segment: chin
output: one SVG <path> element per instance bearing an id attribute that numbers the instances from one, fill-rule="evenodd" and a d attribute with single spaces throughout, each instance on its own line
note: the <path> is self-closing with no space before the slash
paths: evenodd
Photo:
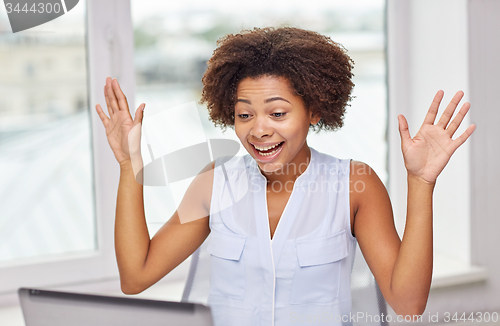
<path id="1" fill-rule="evenodd" d="M 282 169 L 283 168 L 283 164 L 279 162 L 275 162 L 267 163 L 257 161 L 260 168 L 267 173 L 273 173 L 278 171 Z"/>

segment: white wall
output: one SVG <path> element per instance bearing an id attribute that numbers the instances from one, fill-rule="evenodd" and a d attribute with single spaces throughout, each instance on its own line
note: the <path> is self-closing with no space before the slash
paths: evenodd
<path id="1" fill-rule="evenodd" d="M 437 90 L 443 89 L 445 94 L 437 120 L 457 90 L 463 90 L 466 94 L 461 104 L 468 100 L 471 104 L 470 112 L 453 138 L 457 137 L 472 123 L 476 124 L 476 131 L 454 154 L 448 165 L 438 179 L 434 196 L 434 238 L 435 250 L 461 261 L 485 267 L 489 275 L 485 281 L 446 287 L 431 290 L 426 313 L 438 312 L 441 319 L 445 312 L 461 312 L 500 311 L 500 260 L 497 252 L 500 247 L 500 238 L 495 233 L 500 230 L 499 207 L 500 191 L 498 185 L 500 171 L 494 167 L 500 158 L 500 147 L 495 143 L 500 137 L 498 104 L 495 99 L 500 88 L 500 65 L 497 60 L 500 56 L 500 0 L 388 0 L 389 46 L 389 83 L 390 105 L 389 121 L 390 149 L 390 191 L 399 232 L 403 230 L 406 205 L 406 182 L 396 118 L 399 112 L 408 118 L 411 136 L 415 135 Z"/>
<path id="2" fill-rule="evenodd" d="M 408 1 L 404 0 L 393 6 L 394 12 L 397 16 L 390 25 L 390 35 L 397 31 L 400 34 L 389 37 L 389 47 L 393 52 L 389 53 L 390 87 L 389 93 L 392 98 L 390 120 L 392 124 L 390 133 L 394 141 L 391 147 L 392 167 L 400 166 L 395 172 L 391 171 L 391 190 L 399 189 L 400 198 L 395 199 L 395 216 L 399 231 L 403 231 L 406 212 L 406 174 L 401 153 L 396 114 L 403 113 L 408 120 L 410 132 L 412 137 L 416 134 L 422 123 L 434 96 L 441 88 L 445 93 L 436 121 L 437 122 L 447 104 L 458 90 L 462 90 L 466 93 L 459 107 L 469 99 L 467 60 L 466 15 L 465 0 L 428 0 Z M 469 172 L 468 161 L 470 142 L 466 142 L 455 152 L 447 166 L 438 178 L 434 196 L 434 229 L 435 233 L 434 244 L 437 251 L 465 262 L 470 263 L 469 236 Z M 467 116 L 453 138 L 455 138 L 463 132 L 470 123 Z M 399 83 L 402 78 L 405 83 Z M 394 64 L 391 59 L 397 60 Z"/>

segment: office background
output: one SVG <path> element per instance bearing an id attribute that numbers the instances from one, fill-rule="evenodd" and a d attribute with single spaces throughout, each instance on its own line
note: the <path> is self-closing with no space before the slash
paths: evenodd
<path id="1" fill-rule="evenodd" d="M 495 181 L 500 179 L 494 165 L 500 154 L 494 139 L 499 135 L 492 124 L 500 120 L 494 97 L 500 83 L 497 78 L 500 66 L 495 60 L 500 52 L 500 27 L 494 14 L 500 12 L 500 5 L 497 1 L 475 0 L 308 1 L 254 1 L 237 4 L 226 1 L 169 3 L 157 1 L 100 1 L 86 0 L 60 18 L 27 31 L 11 34 L 5 11 L 0 10 L 0 127 L 0 163 L 4 170 L 0 191 L 0 320 L 22 323 L 14 291 L 18 286 L 41 286 L 55 289 L 120 295 L 117 269 L 113 246 L 113 222 L 119 170 L 94 107 L 96 103 L 105 104 L 102 91 L 106 75 L 118 78 L 128 98 L 132 114 L 140 103 L 147 103 L 146 118 L 163 109 L 199 99 L 202 75 L 218 37 L 247 28 L 286 24 L 317 31 L 344 45 L 355 62 L 355 98 L 348 109 L 344 128 L 336 133 L 311 134 L 307 141 L 315 148 L 341 158 L 350 157 L 370 164 L 389 189 L 399 234 L 404 231 L 406 183 L 396 123 L 397 114 L 402 113 L 408 118 L 412 135 L 416 133 L 435 91 L 443 88 L 446 102 L 461 88 L 472 105 L 464 126 L 475 122 L 477 129 L 471 138 L 457 151 L 439 179 L 434 197 L 435 257 L 433 284 L 426 313 L 500 311 L 500 262 L 494 249 L 500 245 L 495 232 L 499 227 L 496 198 L 500 198 Z M 147 221 L 151 237 L 174 211 L 172 196 L 167 187 L 145 187 Z M 140 296 L 169 300 L 179 300 L 190 259 Z M 221 137 L 236 139 L 233 131 L 223 133 L 211 124 L 203 106 L 197 105 L 207 138 Z"/>

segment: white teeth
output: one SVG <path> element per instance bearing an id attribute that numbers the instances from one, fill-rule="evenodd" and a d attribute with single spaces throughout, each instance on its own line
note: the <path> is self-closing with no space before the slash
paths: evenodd
<path id="1" fill-rule="evenodd" d="M 273 146 L 265 147 L 262 148 L 255 145 L 253 146 L 258 150 L 263 151 L 274 148 L 275 147 L 279 145 L 280 143 L 274 145 Z"/>
<path id="2" fill-rule="evenodd" d="M 262 156 L 269 156 L 275 154 L 278 150 L 279 152 L 279 148 L 277 148 L 277 149 L 271 152 L 267 153 L 263 153 L 259 151 L 259 154 Z M 279 143 L 273 146 L 267 147 L 265 148 L 267 149 L 273 148 L 280 144 L 281 143 Z M 256 147 L 258 150 L 262 150 L 260 148 Z"/>
<path id="3" fill-rule="evenodd" d="M 268 156 L 272 155 L 278 151 L 278 149 L 269 153 L 258 153 L 263 156 Z"/>

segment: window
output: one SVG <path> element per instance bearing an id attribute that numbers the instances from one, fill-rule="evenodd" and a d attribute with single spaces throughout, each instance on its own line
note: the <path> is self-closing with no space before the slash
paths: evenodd
<path id="1" fill-rule="evenodd" d="M 13 293 L 21 286 L 40 286 L 62 284 L 102 277 L 105 264 L 98 262 L 103 253 L 98 239 L 95 198 L 91 117 L 88 107 L 89 98 L 86 35 L 86 1 L 80 1 L 75 8 L 57 19 L 25 31 L 12 34 L 5 12 L 0 15 L 0 25 L 4 31 L 0 36 L 0 126 L 0 165 L 3 171 L 0 186 L 0 205 L 2 212 L 0 220 L 0 293 Z"/>
<path id="2" fill-rule="evenodd" d="M 284 7 L 281 1 L 251 1 L 239 2 L 221 1 L 201 2 L 195 1 L 173 2 L 161 2 L 149 0 L 131 0 L 131 8 L 135 41 L 134 59 L 136 86 L 136 98 L 134 109 L 141 103 L 146 103 L 145 120 L 159 111 L 191 101 L 198 102 L 201 96 L 201 79 L 206 67 L 206 63 L 216 46 L 216 39 L 227 34 L 255 27 L 278 26 L 282 24 L 313 30 L 328 36 L 345 47 L 355 63 L 354 72 L 354 98 L 347 110 L 344 127 L 336 132 L 309 133 L 308 144 L 318 150 L 340 158 L 353 158 L 370 164 L 383 181 L 387 180 L 386 110 L 385 41 L 384 19 L 385 1 L 325 1 L 289 2 Z M 176 209 L 169 187 L 154 187 L 146 186 L 144 191 L 146 215 L 151 237 L 170 217 Z M 197 105 L 206 138 L 229 138 L 239 142 L 233 130 L 229 129 L 224 133 L 209 120 L 206 107 Z M 246 150 L 241 146 L 238 155 L 246 155 Z"/>

